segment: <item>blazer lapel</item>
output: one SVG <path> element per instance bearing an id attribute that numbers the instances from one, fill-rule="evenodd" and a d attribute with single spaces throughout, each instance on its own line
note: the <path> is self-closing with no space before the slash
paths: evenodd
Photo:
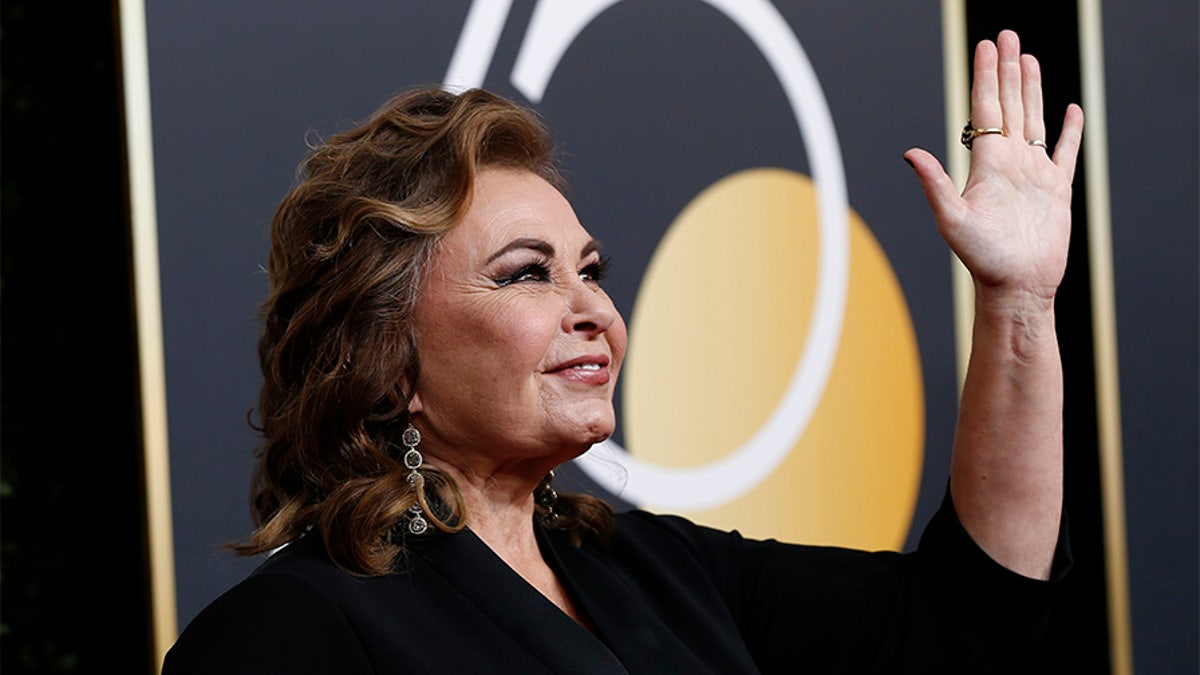
<path id="1" fill-rule="evenodd" d="M 417 542 L 410 540 L 410 550 L 427 563 L 487 616 L 503 631 L 554 672 L 588 675 L 628 675 L 626 669 L 607 646 L 557 607 L 523 579 L 467 528 L 457 534 L 430 538 Z"/>
<path id="2" fill-rule="evenodd" d="M 688 643 L 679 632 L 683 627 L 668 625 L 660 614 L 647 600 L 646 593 L 624 574 L 603 554 L 589 547 L 574 547 L 564 534 L 551 532 L 545 538 L 550 541 L 556 570 L 577 600 L 589 614 L 610 648 L 631 673 L 684 672 L 696 674 L 713 672 L 726 673 L 758 673 L 749 657 L 734 656 L 719 650 L 726 657 L 724 661 L 710 659 L 712 652 L 706 657 L 696 653 L 695 644 Z M 720 637 L 691 635 L 692 639 L 723 641 Z M 736 634 L 724 636 L 723 640 L 737 640 Z"/>

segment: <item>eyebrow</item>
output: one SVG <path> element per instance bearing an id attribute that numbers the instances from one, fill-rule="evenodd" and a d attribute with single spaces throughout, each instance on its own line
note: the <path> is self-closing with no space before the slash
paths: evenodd
<path id="1" fill-rule="evenodd" d="M 548 257 L 552 257 L 556 254 L 553 245 L 543 240 L 535 238 L 519 238 L 510 242 L 487 258 L 486 263 L 490 263 L 506 254 L 516 250 L 534 250 Z M 584 257 L 600 250 L 601 246 L 597 240 L 592 239 L 582 248 L 580 256 Z"/>

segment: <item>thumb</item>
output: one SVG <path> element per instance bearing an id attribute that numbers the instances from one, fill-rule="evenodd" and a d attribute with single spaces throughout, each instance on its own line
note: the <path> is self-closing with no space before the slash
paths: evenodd
<path id="1" fill-rule="evenodd" d="M 957 210 L 961 200 L 956 187 L 939 162 L 931 153 L 919 148 L 913 148 L 904 153 L 904 159 L 912 167 L 924 190 L 925 195 L 937 220 L 941 221 L 953 211 Z"/>

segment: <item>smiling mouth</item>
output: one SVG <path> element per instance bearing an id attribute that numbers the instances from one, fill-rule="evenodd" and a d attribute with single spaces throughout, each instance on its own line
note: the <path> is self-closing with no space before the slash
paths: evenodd
<path id="1" fill-rule="evenodd" d="M 566 361 L 546 371 L 548 373 L 564 373 L 568 372 L 587 373 L 593 373 L 607 369 L 609 359 L 602 355 L 593 355 L 580 357 Z"/>
<path id="2" fill-rule="evenodd" d="M 603 357 L 584 357 L 558 366 L 545 374 L 567 381 L 588 386 L 605 386 L 612 380 L 612 374 L 608 369 L 608 360 Z"/>

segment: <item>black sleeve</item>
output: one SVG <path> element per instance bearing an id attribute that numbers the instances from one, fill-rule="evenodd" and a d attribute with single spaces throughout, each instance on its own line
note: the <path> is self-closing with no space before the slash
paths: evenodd
<path id="1" fill-rule="evenodd" d="M 1012 673 L 1044 635 L 1054 589 L 1071 565 L 1064 518 L 1050 582 L 1027 578 L 1002 567 L 983 552 L 962 527 L 948 495 L 925 530 L 915 553 L 869 552 L 748 540 L 738 535 L 700 527 L 679 519 L 666 518 L 664 524 L 687 543 L 700 563 L 708 568 L 759 668 L 764 672 L 866 673 Z"/>
<path id="2" fill-rule="evenodd" d="M 165 657 L 163 675 L 220 674 L 225 675 L 283 673 L 290 675 L 327 673 L 366 674 L 372 670 L 349 624 L 332 602 L 306 582 L 287 574 L 262 574 L 252 576 L 216 600 L 192 621 Z"/>

